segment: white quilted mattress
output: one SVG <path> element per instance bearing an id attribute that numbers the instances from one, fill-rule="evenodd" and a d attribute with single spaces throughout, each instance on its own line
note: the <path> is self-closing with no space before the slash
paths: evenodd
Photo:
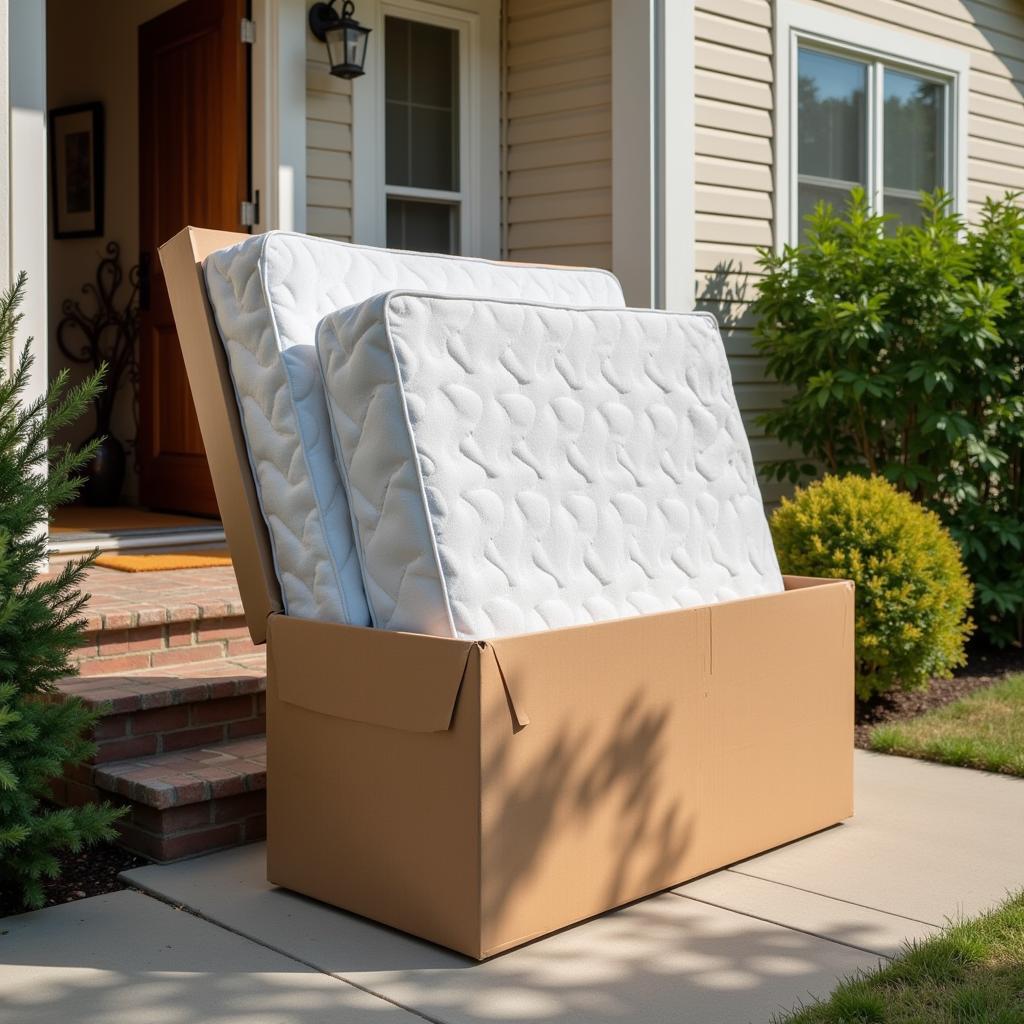
<path id="1" fill-rule="evenodd" d="M 270 232 L 211 255 L 204 264 L 208 293 L 228 359 L 262 511 L 268 527 L 286 611 L 297 616 L 368 625 L 370 620 L 353 539 L 348 503 L 335 464 L 314 341 L 318 322 L 329 312 L 392 288 L 424 288 L 436 292 L 516 298 L 571 304 L 624 305 L 619 281 L 605 271 L 504 264 L 482 260 L 391 251 L 282 232 Z"/>
<path id="2" fill-rule="evenodd" d="M 371 617 L 377 627 L 468 639 L 484 639 L 781 591 L 783 586 L 718 327 L 711 316 L 606 308 L 582 308 L 393 291 L 331 314 L 319 325 L 317 345 L 339 458 L 347 483 Z"/>

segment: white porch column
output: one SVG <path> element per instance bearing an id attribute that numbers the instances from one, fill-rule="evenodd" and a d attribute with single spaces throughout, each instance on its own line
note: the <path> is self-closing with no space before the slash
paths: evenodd
<path id="1" fill-rule="evenodd" d="M 693 64 L 694 25 L 692 0 L 612 0 L 612 53 L 613 269 L 622 282 L 628 304 L 689 311 L 694 303 L 694 233 L 693 164 L 694 83 Z"/>
<path id="2" fill-rule="evenodd" d="M 8 112 L 8 116 L 0 117 L 0 210 L 7 218 L 8 229 L 0 231 L 0 284 L 6 286 L 11 276 L 10 253 L 10 138 L 10 117 Z M 8 0 L 0 0 L 0 110 L 10 112 L 10 35 L 9 22 L 10 18 Z"/>
<path id="3" fill-rule="evenodd" d="M 8 232 L 4 242 L 7 250 L 0 253 L 4 287 L 23 270 L 29 275 L 23 308 L 24 318 L 16 346 L 32 335 L 35 360 L 32 382 L 26 401 L 44 393 L 47 382 L 47 247 L 48 233 L 47 176 L 45 3 L 40 0 L 11 0 L 4 4 L 8 31 L 4 41 L 9 49 L 2 65 L 7 72 L 7 94 L 9 117 L 0 151 L 6 156 L 8 174 L 0 176 L 7 193 L 3 198 L 8 215 Z"/>
<path id="4" fill-rule="evenodd" d="M 301 0 L 253 0 L 252 15 L 256 28 L 253 58 L 252 111 L 253 189 L 260 192 L 260 211 L 256 231 L 276 229 L 302 232 L 306 231 L 306 31 L 308 4 Z"/>

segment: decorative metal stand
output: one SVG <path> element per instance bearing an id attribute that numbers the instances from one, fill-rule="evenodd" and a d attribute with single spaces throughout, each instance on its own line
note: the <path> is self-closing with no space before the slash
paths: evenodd
<path id="1" fill-rule="evenodd" d="M 87 468 L 83 499 L 92 506 L 117 504 L 123 484 L 126 464 L 125 446 L 111 434 L 112 414 L 122 379 L 127 379 L 132 389 L 133 414 L 137 433 L 139 420 L 138 397 L 139 371 L 137 355 L 137 341 L 139 333 L 139 266 L 134 266 L 127 272 L 128 298 L 122 303 L 118 296 L 126 277 L 121 265 L 119 243 L 112 241 L 106 245 L 106 255 L 97 266 L 95 282 L 82 285 L 82 291 L 93 311 L 85 312 L 80 301 L 65 299 L 62 305 L 63 316 L 56 328 L 56 339 L 61 352 L 73 362 L 90 366 L 94 371 L 105 363 L 107 367 L 103 390 L 94 401 L 96 420 L 96 436 L 103 438 L 94 458 Z"/>

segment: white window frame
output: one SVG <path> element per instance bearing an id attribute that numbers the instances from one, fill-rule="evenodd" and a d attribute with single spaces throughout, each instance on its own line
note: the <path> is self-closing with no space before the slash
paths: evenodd
<path id="1" fill-rule="evenodd" d="M 776 249 L 799 240 L 796 108 L 798 61 L 798 48 L 803 47 L 869 62 L 868 198 L 874 210 L 882 207 L 883 159 L 880 130 L 884 97 L 884 67 L 913 74 L 944 84 L 946 91 L 946 120 L 944 138 L 946 185 L 957 213 L 967 213 L 967 132 L 970 56 L 966 50 L 937 44 L 926 38 L 893 30 L 871 21 L 788 0 L 781 0 L 775 27 L 776 83 L 775 234 Z"/>
<path id="2" fill-rule="evenodd" d="M 353 241 L 365 244 L 386 246 L 386 209 L 388 196 L 459 203 L 459 254 L 495 258 L 500 255 L 499 130 L 498 4 L 492 0 L 479 0 L 472 10 L 416 0 L 360 0 L 358 18 L 372 29 L 366 58 L 367 74 L 353 83 Z M 424 22 L 459 32 L 459 190 L 454 192 L 385 184 L 385 109 L 384 18 L 389 16 Z"/>

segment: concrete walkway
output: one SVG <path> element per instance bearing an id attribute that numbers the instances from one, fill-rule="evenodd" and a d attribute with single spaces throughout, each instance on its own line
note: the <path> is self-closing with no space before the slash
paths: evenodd
<path id="1" fill-rule="evenodd" d="M 0 1024 L 121 1024 L 379 1022 L 600 1024 L 609 1021 L 643 1024 L 767 1024 L 773 1013 L 830 990 L 837 979 L 894 954 L 903 942 L 932 934 L 951 916 L 977 913 L 1024 885 L 1024 781 L 883 756 L 857 753 L 857 815 L 853 821 L 481 964 L 268 885 L 263 879 L 263 848 L 257 845 L 174 865 L 138 868 L 126 874 L 129 883 L 150 894 L 124 892 L 0 921 Z"/>

